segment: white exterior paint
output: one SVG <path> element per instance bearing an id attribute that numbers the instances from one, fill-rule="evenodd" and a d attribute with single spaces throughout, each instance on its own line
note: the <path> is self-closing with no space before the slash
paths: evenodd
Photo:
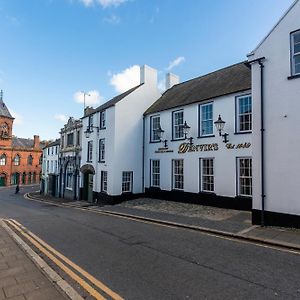
<path id="1" fill-rule="evenodd" d="M 291 74 L 290 51 L 290 33 L 300 29 L 300 1 L 296 1 L 292 7 L 257 48 L 256 50 L 249 55 L 249 61 L 265 56 L 264 65 L 264 104 L 265 110 L 264 114 L 265 130 L 265 211 L 300 215 L 299 187 L 300 185 L 299 173 L 300 169 L 300 159 L 299 155 L 300 143 L 299 133 L 300 129 L 299 115 L 300 107 L 300 78 L 288 79 Z M 260 94 L 261 90 L 260 79 L 260 68 L 256 62 L 252 67 L 253 120 L 254 125 L 253 136 L 253 208 L 261 210 L 261 150 L 260 131 L 261 125 L 260 112 Z"/>
<path id="2" fill-rule="evenodd" d="M 95 174 L 93 182 L 93 191 L 97 192 L 101 192 L 101 171 L 107 171 L 107 194 L 113 196 L 122 195 L 122 171 L 128 171 L 133 172 L 133 193 L 143 193 L 142 180 L 143 176 L 142 172 L 143 152 L 143 112 L 150 106 L 161 96 L 157 87 L 157 71 L 147 66 L 141 67 L 141 83 L 144 83 L 112 107 L 105 109 L 106 119 L 106 128 L 97 132 L 96 128 L 88 139 L 83 134 L 82 149 L 82 157 L 81 166 L 88 164 L 92 164 L 95 170 Z M 98 162 L 99 152 L 99 140 L 105 138 L 105 162 Z M 93 141 L 93 159 L 91 163 L 87 161 L 88 141 Z M 100 111 L 93 114 L 93 125 L 99 128 L 100 120 Z M 88 117 L 83 117 L 83 133 L 88 128 Z M 81 187 L 83 187 L 83 176 L 81 176 Z"/>
<path id="3" fill-rule="evenodd" d="M 252 133 L 239 134 L 235 134 L 235 110 L 236 96 L 247 95 L 251 94 L 251 90 L 220 97 L 203 102 L 167 110 L 146 116 L 145 141 L 146 145 L 145 156 L 145 187 L 149 189 L 151 172 L 150 165 L 150 160 L 156 159 L 160 160 L 160 189 L 168 191 L 172 190 L 172 159 L 184 159 L 184 192 L 200 193 L 200 158 L 214 158 L 214 173 L 215 193 L 220 196 L 233 197 L 237 196 L 236 161 L 237 157 L 252 157 L 252 147 L 240 149 L 227 149 L 225 144 L 214 126 L 214 136 L 198 138 L 199 110 L 199 104 L 213 103 L 213 120 L 216 121 L 220 113 L 223 120 L 226 121 L 224 131 L 229 134 L 229 143 L 236 145 L 247 143 L 252 143 L 251 138 Z M 172 141 L 172 112 L 180 109 L 184 109 L 184 119 L 191 128 L 189 136 L 193 137 L 194 145 L 209 144 L 218 144 L 218 151 L 205 151 L 178 153 L 179 145 L 186 141 L 182 140 L 176 141 Z M 160 115 L 160 123 L 161 127 L 165 132 L 164 139 L 168 139 L 168 150 L 173 150 L 173 152 L 161 153 L 155 153 L 159 148 L 163 147 L 163 143 L 150 143 L 150 117 Z"/>

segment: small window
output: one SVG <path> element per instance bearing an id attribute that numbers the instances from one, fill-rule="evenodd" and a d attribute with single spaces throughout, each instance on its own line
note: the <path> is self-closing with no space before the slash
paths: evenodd
<path id="1" fill-rule="evenodd" d="M 132 184 L 133 176 L 133 172 L 122 172 L 122 190 L 123 194 L 125 192 L 132 192 Z"/>
<path id="2" fill-rule="evenodd" d="M 93 123 L 93 115 L 90 115 L 88 121 L 88 126 L 91 131 L 92 131 Z"/>
<path id="3" fill-rule="evenodd" d="M 67 135 L 67 146 L 69 147 L 74 145 L 74 135 L 75 134 L 71 133 Z"/>
<path id="4" fill-rule="evenodd" d="M 0 166 L 5 166 L 6 164 L 6 159 L 7 159 L 5 154 L 2 154 L 0 157 Z"/>
<path id="5" fill-rule="evenodd" d="M 213 192 L 214 190 L 214 159 L 212 158 L 205 158 L 201 159 L 201 190 L 207 192 Z"/>
<path id="6" fill-rule="evenodd" d="M 92 161 L 93 153 L 93 141 L 89 141 L 88 143 L 88 147 L 87 151 L 88 149 L 87 157 L 87 161 L 91 162 Z"/>
<path id="7" fill-rule="evenodd" d="M 66 188 L 67 188 L 72 190 L 73 186 L 73 176 L 74 170 L 73 165 L 69 163 L 66 170 Z"/>
<path id="8" fill-rule="evenodd" d="M 151 160 L 151 186 L 155 187 L 159 187 L 160 185 L 160 161 L 158 160 Z"/>
<path id="9" fill-rule="evenodd" d="M 77 131 L 77 140 L 76 145 L 79 146 L 80 146 L 80 131 Z"/>
<path id="10" fill-rule="evenodd" d="M 19 166 L 20 164 L 20 156 L 18 155 L 16 155 L 14 159 L 13 163 L 15 166 Z"/>
<path id="11" fill-rule="evenodd" d="M 33 159 L 32 155 L 29 155 L 28 158 L 28 165 L 32 165 L 33 163 Z"/>
<path id="12" fill-rule="evenodd" d="M 291 56 L 292 66 L 292 75 L 296 75 L 300 74 L 300 30 L 297 31 L 291 34 L 291 52 L 292 58 Z"/>
<path id="13" fill-rule="evenodd" d="M 252 100 L 251 95 L 247 95 L 243 96 L 237 97 L 236 103 L 237 107 L 236 109 L 237 113 L 236 119 L 237 129 L 236 127 L 237 132 L 248 132 L 252 130 Z"/>
<path id="14" fill-rule="evenodd" d="M 184 172 L 183 165 L 184 167 L 183 160 L 181 159 L 179 160 L 173 160 L 172 173 L 173 171 L 173 181 L 172 179 L 173 185 L 173 189 L 177 189 L 182 190 L 184 189 Z"/>
<path id="15" fill-rule="evenodd" d="M 100 139 L 99 142 L 99 160 L 100 162 L 104 162 L 105 160 L 105 139 Z"/>
<path id="16" fill-rule="evenodd" d="M 107 171 L 101 171 L 101 191 L 107 193 Z"/>
<path id="17" fill-rule="evenodd" d="M 53 156 L 54 152 L 54 147 L 51 147 L 51 153 Z"/>
<path id="18" fill-rule="evenodd" d="M 250 158 L 238 158 L 238 191 L 239 195 L 244 196 L 252 196 L 252 159 Z"/>
<path id="19" fill-rule="evenodd" d="M 106 115 L 105 111 L 101 111 L 100 114 L 100 129 L 105 129 L 106 125 Z"/>
<path id="20" fill-rule="evenodd" d="M 213 104 L 211 103 L 206 103 L 208 104 L 204 104 L 200 105 L 200 121 L 199 124 L 200 122 L 199 130 L 200 128 L 199 136 L 204 136 L 213 135 Z"/>
<path id="21" fill-rule="evenodd" d="M 41 155 L 39 159 L 39 165 L 42 165 L 43 161 L 43 155 Z"/>
<path id="22" fill-rule="evenodd" d="M 151 142 L 160 142 L 160 138 L 158 133 L 157 131 L 160 127 L 160 116 L 152 116 L 150 119 L 151 135 L 151 139 L 150 137 Z"/>
<path id="23" fill-rule="evenodd" d="M 179 111 L 176 111 L 172 113 L 173 120 L 173 138 L 174 140 L 179 139 L 185 138 L 184 137 L 183 127 L 184 123 L 184 117 L 183 110 Z"/>

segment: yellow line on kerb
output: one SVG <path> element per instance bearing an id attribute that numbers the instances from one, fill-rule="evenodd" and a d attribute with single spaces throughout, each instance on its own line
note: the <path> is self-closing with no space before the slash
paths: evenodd
<path id="1" fill-rule="evenodd" d="M 64 256 L 34 234 L 21 224 L 15 220 L 11 219 L 6 221 L 25 237 L 56 264 L 65 272 L 72 278 L 76 281 L 91 295 L 97 299 L 106 299 L 86 282 L 71 270 L 54 256 L 55 255 L 67 264 L 77 271 L 86 278 L 97 287 L 113 299 L 116 300 L 123 300 L 123 298 L 114 292 L 101 282 L 90 274 Z M 49 253 L 52 252 L 53 254 Z"/>

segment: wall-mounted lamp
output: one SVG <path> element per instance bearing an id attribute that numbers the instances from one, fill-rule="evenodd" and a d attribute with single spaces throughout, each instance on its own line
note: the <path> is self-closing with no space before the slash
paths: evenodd
<path id="1" fill-rule="evenodd" d="M 187 123 L 185 120 L 183 127 L 183 134 L 184 132 L 185 139 L 189 140 L 189 144 L 192 145 L 193 145 L 193 137 L 189 137 L 189 138 L 187 137 L 190 131 L 190 127 L 191 128 Z"/>
<path id="2" fill-rule="evenodd" d="M 167 145 L 167 141 L 166 139 L 164 140 L 163 141 L 164 131 L 161 127 L 160 125 L 159 127 L 156 131 L 157 134 L 160 140 L 160 142 L 163 142 L 164 143 L 164 147 L 166 148 L 168 147 Z"/>
<path id="3" fill-rule="evenodd" d="M 89 125 L 84 133 L 85 133 L 86 138 L 89 138 L 91 133 L 93 132 L 93 128 L 96 128 L 97 130 L 97 134 L 99 131 L 99 127 L 91 125 Z"/>
<path id="4" fill-rule="evenodd" d="M 219 136 L 222 136 L 223 137 L 223 141 L 224 143 L 228 143 L 229 141 L 228 136 L 230 135 L 227 133 L 222 134 L 222 132 L 224 128 L 226 122 L 222 120 L 220 115 L 219 114 L 218 120 L 214 122 L 215 125 L 217 130 L 219 131 Z"/>

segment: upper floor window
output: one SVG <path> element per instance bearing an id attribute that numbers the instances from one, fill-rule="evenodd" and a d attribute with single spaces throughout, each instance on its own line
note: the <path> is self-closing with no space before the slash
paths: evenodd
<path id="1" fill-rule="evenodd" d="M 64 146 L 64 135 L 62 135 L 61 138 L 61 147 L 63 150 Z"/>
<path id="2" fill-rule="evenodd" d="M 74 135 L 75 134 L 71 133 L 67 135 L 67 146 L 73 146 L 74 142 Z"/>
<path id="3" fill-rule="evenodd" d="M 173 140 L 185 138 L 184 137 L 183 127 L 184 123 L 184 115 L 183 110 L 179 110 L 181 111 L 176 111 L 172 112 L 172 116 L 173 132 L 173 137 L 172 135 Z"/>
<path id="4" fill-rule="evenodd" d="M 16 155 L 13 161 L 13 163 L 15 166 L 19 166 L 20 164 L 20 156 L 18 155 Z"/>
<path id="5" fill-rule="evenodd" d="M 58 146 L 56 146 L 55 149 L 55 153 L 57 156 L 58 152 Z"/>
<path id="6" fill-rule="evenodd" d="M 152 116 L 150 119 L 151 136 L 150 140 L 151 142 L 155 142 L 160 141 L 160 138 L 157 130 L 160 128 L 160 117 L 159 115 L 157 116 Z"/>
<path id="7" fill-rule="evenodd" d="M 105 139 L 100 139 L 99 142 L 99 160 L 100 162 L 104 162 L 105 160 Z"/>
<path id="8" fill-rule="evenodd" d="M 201 104 L 199 107 L 199 115 L 200 119 L 199 130 L 199 136 L 205 136 L 212 135 L 213 133 L 213 103 L 208 103 L 206 104 Z"/>
<path id="9" fill-rule="evenodd" d="M 41 155 L 39 159 L 39 165 L 42 165 L 43 159 L 43 155 Z"/>
<path id="10" fill-rule="evenodd" d="M 291 34 L 291 52 L 292 58 L 291 56 L 292 66 L 292 75 L 295 75 L 300 74 L 300 30 L 297 31 Z"/>
<path id="11" fill-rule="evenodd" d="M 101 111 L 100 114 L 100 129 L 104 129 L 106 126 L 106 115 L 105 111 Z"/>
<path id="12" fill-rule="evenodd" d="M 90 141 L 88 142 L 87 161 L 91 162 L 92 161 L 93 147 L 93 141 Z"/>
<path id="13" fill-rule="evenodd" d="M 76 145 L 79 146 L 80 146 L 80 131 L 77 131 L 77 140 Z"/>
<path id="14" fill-rule="evenodd" d="M 0 157 L 0 166 L 5 166 L 6 164 L 6 155 L 4 154 L 3 153 Z"/>
<path id="15" fill-rule="evenodd" d="M 51 153 L 53 156 L 54 152 L 54 147 L 51 147 Z"/>
<path id="16" fill-rule="evenodd" d="M 0 137 L 3 138 L 8 138 L 9 136 L 9 128 L 7 124 L 8 123 L 4 123 L 0 125 Z"/>
<path id="17" fill-rule="evenodd" d="M 238 97 L 237 96 L 236 106 L 237 104 L 236 112 L 237 110 L 236 123 L 237 126 L 236 131 L 239 132 L 247 132 L 252 130 L 252 102 L 251 95 L 246 95 Z"/>
<path id="18" fill-rule="evenodd" d="M 90 129 L 91 130 L 92 130 L 93 124 L 93 115 L 90 115 L 88 121 L 88 126 Z"/>
<path id="19" fill-rule="evenodd" d="M 29 155 L 28 158 L 28 165 L 32 165 L 33 163 L 33 159 L 32 155 Z"/>
<path id="20" fill-rule="evenodd" d="M 50 148 L 48 146 L 47 153 L 49 156 L 50 154 Z"/>

